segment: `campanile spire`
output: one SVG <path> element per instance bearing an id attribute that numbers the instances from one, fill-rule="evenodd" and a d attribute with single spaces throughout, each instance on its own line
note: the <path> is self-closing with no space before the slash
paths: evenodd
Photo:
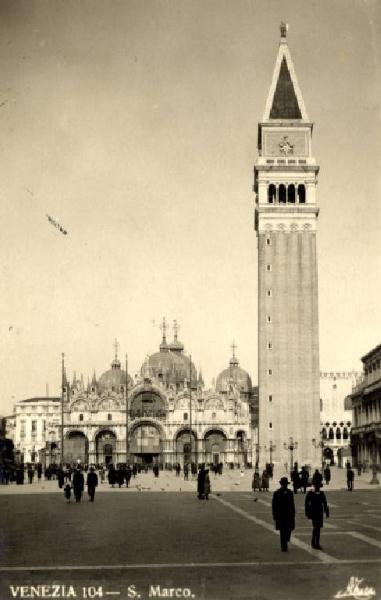
<path id="1" fill-rule="evenodd" d="M 317 452 L 312 443 L 312 439 L 319 439 L 320 424 L 319 403 L 319 360 L 317 268 L 316 239 L 318 208 L 316 197 L 317 175 L 319 170 L 312 153 L 312 124 L 309 120 L 288 45 L 287 27 L 283 22 L 280 29 L 281 36 L 271 84 L 262 121 L 258 124 L 258 156 L 255 166 L 255 178 L 254 189 L 256 193 L 255 224 L 258 241 L 258 320 L 259 444 L 263 464 L 269 461 L 265 448 L 275 445 L 276 449 L 272 454 L 272 460 L 284 470 L 284 465 L 290 462 L 288 444 L 291 437 L 296 441 L 293 459 L 301 464 L 318 465 Z"/>

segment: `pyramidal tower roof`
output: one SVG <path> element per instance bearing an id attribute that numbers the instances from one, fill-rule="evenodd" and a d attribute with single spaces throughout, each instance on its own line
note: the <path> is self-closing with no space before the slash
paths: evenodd
<path id="1" fill-rule="evenodd" d="M 288 25 L 282 23 L 280 27 L 281 34 L 278 53 L 274 69 L 272 81 L 264 112 L 263 121 L 299 120 L 307 122 L 309 121 L 300 89 L 297 80 L 290 52 L 288 47 L 287 36 Z"/>

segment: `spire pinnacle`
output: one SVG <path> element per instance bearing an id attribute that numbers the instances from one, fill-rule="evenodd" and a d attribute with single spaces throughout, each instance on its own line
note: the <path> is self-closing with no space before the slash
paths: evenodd
<path id="1" fill-rule="evenodd" d="M 168 351 L 169 348 L 167 343 L 166 340 L 166 335 L 167 325 L 165 317 L 163 317 L 163 320 L 161 326 L 160 324 L 160 328 L 162 331 L 162 342 L 160 345 L 160 351 Z"/>
<path id="2" fill-rule="evenodd" d="M 116 338 L 115 337 L 114 343 L 115 359 L 116 361 L 118 358 L 118 354 L 119 344 Z"/>
<path id="3" fill-rule="evenodd" d="M 174 339 L 174 341 L 177 341 L 177 337 L 179 329 L 179 326 L 176 319 L 175 321 L 174 319 L 173 323 Z"/>
<path id="4" fill-rule="evenodd" d="M 286 42 L 287 35 L 288 29 L 288 24 L 282 21 L 280 25 L 281 41 L 282 42 Z"/>
<path id="5" fill-rule="evenodd" d="M 231 347 L 230 347 L 232 351 L 232 357 L 230 361 L 230 366 L 233 367 L 238 366 L 238 361 L 236 357 L 235 352 L 237 348 L 235 341 L 233 341 Z"/>

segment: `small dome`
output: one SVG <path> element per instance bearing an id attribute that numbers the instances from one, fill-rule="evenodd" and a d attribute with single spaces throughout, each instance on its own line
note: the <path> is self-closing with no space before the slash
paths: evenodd
<path id="1" fill-rule="evenodd" d="M 126 385 L 126 371 L 121 369 L 121 363 L 116 357 L 111 364 L 111 369 L 110 369 L 101 375 L 98 381 L 98 386 L 101 391 L 114 389 L 115 391 L 119 391 L 120 387 Z M 133 385 L 133 381 L 130 375 L 128 375 L 128 383 L 129 387 Z"/>
<path id="2" fill-rule="evenodd" d="M 252 382 L 249 374 L 243 369 L 239 367 L 239 363 L 234 354 L 229 363 L 229 367 L 225 369 L 218 375 L 216 383 L 216 392 L 225 392 L 229 387 L 230 382 L 237 387 L 239 391 L 248 394 L 252 394 Z"/>

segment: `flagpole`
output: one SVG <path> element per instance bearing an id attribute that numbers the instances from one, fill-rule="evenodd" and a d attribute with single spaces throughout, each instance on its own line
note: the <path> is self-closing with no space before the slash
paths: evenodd
<path id="1" fill-rule="evenodd" d="M 128 464 L 129 460 L 129 412 L 128 399 L 129 401 L 128 394 L 128 356 L 126 353 L 125 360 L 125 376 L 126 374 L 125 389 L 126 411 L 126 465 Z"/>
<path id="2" fill-rule="evenodd" d="M 64 463 L 64 400 L 65 390 L 64 386 L 65 378 L 65 365 L 64 360 L 65 356 L 63 352 L 62 354 L 62 365 L 61 388 L 61 464 L 63 467 Z"/>
<path id="3" fill-rule="evenodd" d="M 192 455 L 192 449 L 193 445 L 192 443 L 193 439 L 192 428 L 192 367 L 192 357 L 190 354 L 189 373 L 189 381 L 190 385 L 189 392 L 189 407 L 190 439 L 190 448 L 191 466 L 193 461 L 192 460 L 193 456 Z"/>

